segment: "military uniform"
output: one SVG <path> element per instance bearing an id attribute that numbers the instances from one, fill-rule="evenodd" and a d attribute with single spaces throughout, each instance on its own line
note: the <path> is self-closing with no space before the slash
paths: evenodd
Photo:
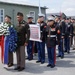
<path id="1" fill-rule="evenodd" d="M 70 24 L 68 23 L 66 23 L 66 27 L 65 34 L 65 52 L 68 52 L 69 54 L 70 48 L 70 32 L 71 28 L 70 30 Z"/>
<path id="2" fill-rule="evenodd" d="M 38 56 L 38 61 L 36 62 L 41 62 L 43 64 L 45 61 L 45 43 L 46 39 L 45 35 L 46 37 L 45 32 L 47 24 L 46 24 L 43 20 L 39 26 L 40 26 L 40 31 L 41 37 L 40 38 L 42 42 L 37 42 L 36 45 L 37 43 Z"/>
<path id="3" fill-rule="evenodd" d="M 21 22 L 20 21 L 17 27 L 16 27 L 18 39 L 17 44 L 18 46 L 16 51 L 17 57 L 17 67 L 24 68 L 25 68 L 25 48 L 24 44 L 27 43 L 28 43 L 30 35 L 30 29 L 28 23 L 27 25 L 27 21 L 26 23 L 23 19 Z"/>
<path id="4" fill-rule="evenodd" d="M 28 60 L 32 60 L 33 58 L 33 44 L 34 42 L 30 40 L 29 41 L 27 48 L 27 52 L 28 56 L 27 58 Z M 29 13 L 27 16 L 28 20 L 28 24 L 30 24 L 30 25 L 35 23 L 32 22 L 33 18 Z"/>
<path id="5" fill-rule="evenodd" d="M 51 66 L 51 68 L 55 67 L 56 61 L 56 36 L 58 39 L 57 34 L 59 34 L 60 30 L 59 32 L 59 28 L 54 25 L 51 26 L 47 26 L 46 31 L 47 42 L 47 46 L 48 56 L 48 65 L 46 66 Z"/>
<path id="6" fill-rule="evenodd" d="M 74 21 L 73 26 L 74 30 L 73 31 L 74 37 L 74 41 L 73 50 L 75 50 L 75 23 Z"/>
<path id="7" fill-rule="evenodd" d="M 33 43 L 35 42 L 30 40 L 28 44 L 27 49 L 28 59 L 31 60 L 33 59 Z M 33 22 L 29 22 L 31 23 L 27 23 L 30 24 L 35 24 Z"/>
<path id="8" fill-rule="evenodd" d="M 74 28 L 73 27 L 73 23 L 70 22 L 70 30 L 71 42 L 70 44 L 72 47 L 73 43 L 73 32 Z"/>
<path id="9" fill-rule="evenodd" d="M 60 25 L 59 26 L 61 34 L 59 37 L 60 39 L 58 47 L 58 57 L 59 57 L 63 58 L 64 56 L 64 41 L 65 31 L 66 25 L 64 21 L 65 20 L 61 21 Z M 62 37 L 63 37 L 63 38 L 62 39 Z"/>

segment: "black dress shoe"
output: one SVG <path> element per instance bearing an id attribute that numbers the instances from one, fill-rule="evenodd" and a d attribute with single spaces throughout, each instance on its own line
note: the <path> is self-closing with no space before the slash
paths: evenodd
<path id="1" fill-rule="evenodd" d="M 65 56 L 61 56 L 61 59 L 65 58 L 63 57 Z"/>
<path id="2" fill-rule="evenodd" d="M 22 67 L 24 68 L 21 67 L 17 70 L 20 71 L 22 71 L 26 68 Z"/>
<path id="3" fill-rule="evenodd" d="M 61 57 L 61 55 L 56 56 L 59 57 Z"/>
<path id="4" fill-rule="evenodd" d="M 30 59 L 28 57 L 24 59 Z"/>
<path id="5" fill-rule="evenodd" d="M 51 65 L 51 68 L 54 68 L 55 66 L 56 65 Z"/>
<path id="6" fill-rule="evenodd" d="M 48 64 L 47 67 L 50 67 L 51 65 L 52 64 Z"/>
<path id="7" fill-rule="evenodd" d="M 69 50 L 67 53 L 70 54 Z"/>
<path id="8" fill-rule="evenodd" d="M 9 64 L 8 63 L 8 67 L 14 66 L 13 65 L 13 63 Z"/>
<path id="9" fill-rule="evenodd" d="M 36 61 L 36 63 L 40 63 L 42 61 Z"/>
<path id="10" fill-rule="evenodd" d="M 31 58 L 27 60 L 29 60 L 30 61 L 34 59 L 32 58 Z"/>
<path id="11" fill-rule="evenodd" d="M 41 62 L 41 64 L 44 64 L 46 62 Z"/>
<path id="12" fill-rule="evenodd" d="M 63 51 L 66 52 L 68 51 Z"/>
<path id="13" fill-rule="evenodd" d="M 17 67 L 13 70 L 17 70 L 21 68 L 20 67 Z"/>

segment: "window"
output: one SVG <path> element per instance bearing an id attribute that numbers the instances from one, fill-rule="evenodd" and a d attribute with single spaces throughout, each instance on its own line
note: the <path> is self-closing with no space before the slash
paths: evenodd
<path id="1" fill-rule="evenodd" d="M 29 13 L 33 18 L 33 22 L 35 22 L 35 11 L 30 11 Z"/>
<path id="2" fill-rule="evenodd" d="M 4 21 L 4 9 L 0 9 L 0 23 Z"/>

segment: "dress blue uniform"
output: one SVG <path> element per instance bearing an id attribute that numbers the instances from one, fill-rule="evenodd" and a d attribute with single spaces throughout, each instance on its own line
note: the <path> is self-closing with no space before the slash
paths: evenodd
<path id="1" fill-rule="evenodd" d="M 46 37 L 45 32 L 47 24 L 43 21 L 42 21 L 39 26 L 40 26 L 40 31 L 41 37 L 40 38 L 42 42 L 36 42 L 37 46 L 38 56 L 38 61 L 36 61 L 36 63 L 41 62 L 42 65 L 45 61 L 45 43 Z M 39 14 L 40 19 L 42 17 L 44 17 L 42 13 L 40 16 Z"/>
<path id="2" fill-rule="evenodd" d="M 70 32 L 71 40 L 71 44 L 70 44 L 72 47 L 73 43 L 73 34 L 74 28 L 73 27 L 73 23 L 70 22 Z"/>
<path id="3" fill-rule="evenodd" d="M 60 34 L 60 32 L 59 28 L 54 25 L 56 24 L 51 25 L 53 26 L 47 26 L 46 30 L 47 44 L 48 58 L 48 63 L 47 67 L 50 67 L 51 65 L 51 68 L 55 67 L 56 59 L 56 36 L 58 40 L 57 34 Z M 49 18 L 49 22 L 54 21 L 54 18 Z"/>
<path id="4" fill-rule="evenodd" d="M 29 41 L 27 48 L 27 52 L 28 56 L 27 58 L 28 60 L 32 60 L 33 58 L 33 41 Z"/>
<path id="5" fill-rule="evenodd" d="M 73 27 L 71 23 L 70 22 L 66 24 L 66 28 L 65 39 L 65 52 L 70 53 L 70 48 L 73 35 Z"/>
<path id="6" fill-rule="evenodd" d="M 65 30 L 66 25 L 64 21 L 63 20 L 59 26 L 61 34 L 59 37 L 60 39 L 58 47 L 58 57 L 59 57 L 63 58 L 64 56 L 64 42 Z M 63 38 L 62 39 L 62 37 L 63 37 Z"/>
<path id="7" fill-rule="evenodd" d="M 68 52 L 69 54 L 70 46 L 70 24 L 68 23 L 66 23 L 66 27 L 65 36 L 65 52 Z"/>
<path id="8" fill-rule="evenodd" d="M 37 46 L 38 54 L 38 61 L 40 61 L 42 63 L 46 62 L 45 61 L 45 28 L 46 30 L 45 26 L 46 28 L 46 23 L 43 21 L 42 20 L 40 28 L 41 32 L 40 31 L 41 35 L 41 38 L 39 38 L 43 41 L 41 42 L 37 42 Z"/>
<path id="9" fill-rule="evenodd" d="M 28 57 L 27 58 L 28 60 L 32 60 L 33 58 L 33 45 L 34 41 L 29 40 L 28 46 L 27 47 L 27 51 Z M 29 25 L 34 24 L 32 21 L 33 17 L 29 14 L 27 16 L 28 20 L 28 24 L 31 24 Z"/>

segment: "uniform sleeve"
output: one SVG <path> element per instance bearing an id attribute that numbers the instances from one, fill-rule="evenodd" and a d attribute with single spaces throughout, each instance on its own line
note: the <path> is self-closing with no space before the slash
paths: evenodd
<path id="1" fill-rule="evenodd" d="M 62 22 L 62 34 L 60 35 L 65 36 L 65 22 Z"/>
<path id="2" fill-rule="evenodd" d="M 46 30 L 45 37 L 46 35 L 46 39 L 47 41 L 47 37 L 49 30 L 49 26 L 47 26 L 45 30 Z"/>
<path id="3" fill-rule="evenodd" d="M 46 29 L 47 25 L 48 24 L 44 23 L 43 28 L 43 34 L 47 33 L 46 32 Z"/>
<path id="4" fill-rule="evenodd" d="M 26 41 L 24 42 L 28 43 L 30 36 L 30 28 L 28 24 L 25 25 L 26 35 Z"/>
<path id="5" fill-rule="evenodd" d="M 46 29 L 47 25 L 48 24 L 44 23 L 43 30 L 45 33 Z"/>
<path id="6" fill-rule="evenodd" d="M 73 31 L 74 29 L 72 24 L 71 23 L 70 30 L 70 36 L 73 36 Z"/>
<path id="7" fill-rule="evenodd" d="M 47 24 L 45 23 L 43 23 L 41 36 L 41 40 L 46 41 L 46 30 Z"/>

